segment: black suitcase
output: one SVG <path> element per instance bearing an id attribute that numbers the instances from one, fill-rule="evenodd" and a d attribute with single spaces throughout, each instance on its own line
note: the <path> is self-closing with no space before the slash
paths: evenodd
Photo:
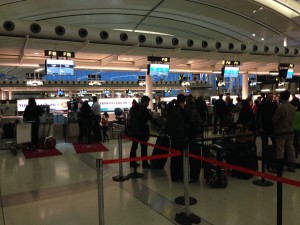
<path id="1" fill-rule="evenodd" d="M 255 142 L 249 142 L 245 143 L 235 143 L 234 146 L 234 150 L 231 156 L 232 158 L 232 164 L 238 166 L 252 170 L 256 171 L 258 168 L 257 152 L 257 148 Z M 234 170 L 232 172 L 232 176 L 237 178 L 244 179 L 248 179 L 252 177 L 253 177 L 253 175 Z"/>
<path id="2" fill-rule="evenodd" d="M 207 162 L 203 162 L 204 177 L 206 184 L 207 184 L 212 188 L 224 188 L 227 186 L 228 178 L 228 169 L 224 167 L 219 166 L 215 164 L 212 164 Z M 217 148 L 215 144 L 211 145 L 207 145 L 203 146 L 203 155 L 204 157 L 222 162 L 226 162 L 226 153 L 222 147 L 223 146 L 217 145 L 218 146 Z"/>
<path id="3" fill-rule="evenodd" d="M 10 122 L 8 123 L 3 124 L 2 129 L 3 127 L 3 132 L 4 138 L 9 139 L 11 139 L 15 137 L 15 123 Z"/>
<path id="4" fill-rule="evenodd" d="M 168 158 L 163 158 L 159 159 L 154 159 L 150 160 L 151 168 L 156 169 L 163 169 L 166 163 Z M 155 145 L 166 147 L 170 148 L 170 140 L 168 136 L 166 135 L 159 135 L 157 138 Z M 152 154 L 152 156 L 157 155 L 168 154 L 168 151 L 158 148 L 154 148 Z"/>

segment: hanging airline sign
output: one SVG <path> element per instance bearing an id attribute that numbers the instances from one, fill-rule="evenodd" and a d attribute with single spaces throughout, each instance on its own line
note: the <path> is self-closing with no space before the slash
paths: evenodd
<path id="1" fill-rule="evenodd" d="M 222 63 L 222 65 L 227 66 L 240 66 L 240 61 L 225 60 L 223 60 Z"/>
<path id="2" fill-rule="evenodd" d="M 280 63 L 279 65 L 279 69 L 290 69 L 294 68 L 294 64 L 288 63 Z"/>
<path id="3" fill-rule="evenodd" d="M 170 62 L 170 57 L 164 57 L 152 56 L 148 56 L 147 59 L 147 61 L 156 62 Z"/>
<path id="4" fill-rule="evenodd" d="M 64 57 L 73 58 L 75 57 L 75 53 L 73 52 L 64 51 L 48 50 L 44 50 L 44 54 L 45 56 L 56 57 Z"/>

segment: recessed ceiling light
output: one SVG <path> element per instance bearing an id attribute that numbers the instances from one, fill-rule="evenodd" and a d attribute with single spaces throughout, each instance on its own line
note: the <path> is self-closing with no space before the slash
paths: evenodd
<path id="1" fill-rule="evenodd" d="M 264 38 L 261 38 L 262 41 L 264 41 Z"/>
<path id="2" fill-rule="evenodd" d="M 253 13 L 256 13 L 256 10 L 253 10 Z"/>
<path id="3" fill-rule="evenodd" d="M 254 32 L 252 35 L 254 38 L 256 36 Z"/>
<path id="4" fill-rule="evenodd" d="M 260 7 L 259 10 L 262 10 L 263 8 L 264 7 Z"/>

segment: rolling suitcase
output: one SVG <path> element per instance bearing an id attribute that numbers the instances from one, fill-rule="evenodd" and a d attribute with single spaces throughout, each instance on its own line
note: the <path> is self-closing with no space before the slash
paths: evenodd
<path id="1" fill-rule="evenodd" d="M 165 164 L 166 164 L 168 158 L 162 158 L 160 159 L 154 159 L 150 160 L 151 168 L 156 169 L 163 169 Z M 166 135 L 159 135 L 157 138 L 155 145 L 166 147 L 170 147 L 170 138 Z M 161 148 L 154 148 L 152 154 L 152 156 L 156 155 L 160 155 L 167 154 L 168 152 L 168 151 L 160 149 Z"/>
<path id="2" fill-rule="evenodd" d="M 204 176 L 205 182 L 212 188 L 224 188 L 227 186 L 228 178 L 228 169 L 217 165 L 206 162 L 203 162 Z M 223 149 L 222 146 L 215 144 L 211 144 L 213 145 L 207 145 L 203 146 L 203 157 L 223 162 L 226 162 L 226 154 Z"/>
<path id="3" fill-rule="evenodd" d="M 50 123 L 49 126 L 48 130 L 47 137 L 44 139 L 43 148 L 47 150 L 47 149 L 51 149 L 55 148 L 56 144 L 56 140 L 53 136 L 49 136 L 50 130 L 52 123 Z"/>
<path id="4" fill-rule="evenodd" d="M 232 164 L 238 166 L 256 171 L 258 169 L 257 152 L 257 148 L 255 142 L 248 142 L 246 143 L 235 143 L 234 151 L 232 155 Z M 253 175 L 234 170 L 232 172 L 232 176 L 237 178 L 244 179 L 248 179 L 252 177 L 253 177 Z"/>

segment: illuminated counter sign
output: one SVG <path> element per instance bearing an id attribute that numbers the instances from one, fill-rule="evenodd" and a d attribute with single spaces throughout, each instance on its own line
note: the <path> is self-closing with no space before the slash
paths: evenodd
<path id="1" fill-rule="evenodd" d="M 37 106 L 38 105 L 48 105 L 50 106 L 50 110 L 56 110 L 63 111 L 68 110 L 67 106 L 67 102 L 70 100 L 66 98 L 65 99 L 59 98 L 56 99 L 36 99 Z M 28 104 L 28 99 L 19 99 L 21 100 L 17 100 L 17 108 L 18 112 L 23 112 Z"/>
<path id="2" fill-rule="evenodd" d="M 138 103 L 138 98 L 110 98 L 108 99 L 99 99 L 99 102 L 101 109 L 102 112 L 109 111 L 114 111 L 115 108 L 119 108 L 123 109 L 126 108 L 130 109 L 132 106 L 132 101 L 135 99 Z"/>

